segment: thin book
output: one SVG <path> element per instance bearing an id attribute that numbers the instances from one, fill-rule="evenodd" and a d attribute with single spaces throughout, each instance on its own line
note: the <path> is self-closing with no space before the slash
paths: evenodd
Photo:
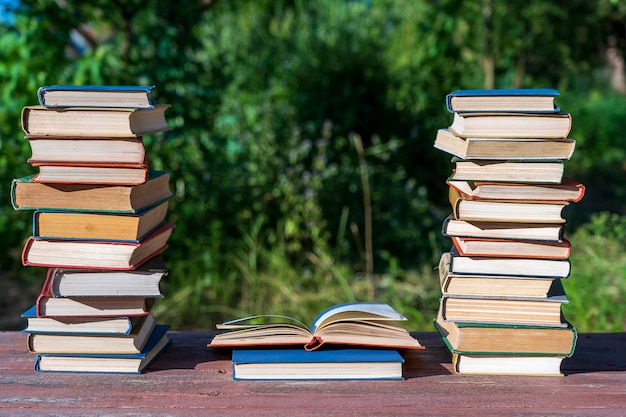
<path id="1" fill-rule="evenodd" d="M 553 113 L 561 110 L 555 103 L 555 98 L 559 96 L 559 91 L 549 88 L 534 88 L 532 89 L 483 89 L 457 90 L 450 93 L 446 96 L 446 106 L 448 111 L 452 113 L 457 112 L 518 112 L 531 113 L 535 112 L 548 113 Z"/>
<path id="2" fill-rule="evenodd" d="M 128 108 L 145 108 L 149 109 L 155 107 L 155 102 L 151 96 L 154 86 L 129 85 L 46 85 L 39 88 L 37 92 L 38 100 L 41 106 L 52 108 L 85 107 Z"/>

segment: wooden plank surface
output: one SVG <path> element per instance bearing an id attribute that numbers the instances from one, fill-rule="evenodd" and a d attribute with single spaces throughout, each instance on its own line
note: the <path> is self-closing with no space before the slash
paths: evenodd
<path id="1" fill-rule="evenodd" d="M 83 416 L 95 415 L 160 416 L 297 416 L 312 415 L 327 416 L 364 415 L 387 416 L 509 416 L 626 416 L 626 333 L 580 335 L 575 355 L 564 362 L 565 377 L 462 376 L 451 373 L 450 357 L 437 333 L 413 333 L 427 349 L 414 352 L 407 358 L 404 381 L 233 381 L 228 350 L 213 350 L 205 347 L 211 336 L 209 332 L 169 332 L 172 344 L 144 375 L 45 373 L 34 373 L 34 356 L 26 351 L 25 334 L 18 332 L 0 332 L 0 415 L 21 416 L 46 415 Z"/>

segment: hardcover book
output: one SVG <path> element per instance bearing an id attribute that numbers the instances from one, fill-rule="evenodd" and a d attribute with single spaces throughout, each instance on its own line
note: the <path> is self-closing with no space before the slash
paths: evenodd
<path id="1" fill-rule="evenodd" d="M 569 302 L 561 285 L 560 280 L 553 280 L 552 287 L 546 298 L 527 297 L 485 296 L 443 294 L 440 305 L 441 317 L 445 321 L 484 323 L 515 324 L 538 326 L 563 327 L 567 326 L 562 317 L 561 306 Z"/>
<path id="2" fill-rule="evenodd" d="M 20 316 L 28 321 L 22 332 L 29 333 L 66 334 L 129 334 L 142 320 L 142 316 L 86 317 L 39 317 L 36 313 L 36 306 L 35 304 Z"/>
<path id="3" fill-rule="evenodd" d="M 155 86 L 135 86 L 101 85 L 49 85 L 40 87 L 37 92 L 38 99 L 41 106 L 53 108 L 80 107 L 130 108 L 153 108 L 155 104 L 150 95 Z"/>
<path id="4" fill-rule="evenodd" d="M 464 199 L 512 201 L 543 202 L 578 202 L 583 198 L 585 191 L 585 186 L 569 178 L 564 178 L 562 182 L 558 184 L 532 184 L 497 182 L 447 180 L 447 184 L 458 192 Z"/>
<path id="5" fill-rule="evenodd" d="M 156 326 L 141 352 L 133 354 L 89 354 L 85 353 L 71 354 L 37 354 L 35 362 L 35 370 L 39 372 L 64 372 L 109 373 L 142 373 L 151 365 L 166 348 L 170 342 L 167 336 L 168 325 L 157 325 Z"/>
<path id="6" fill-rule="evenodd" d="M 336 305 L 325 310 L 317 316 L 310 327 L 292 318 L 281 316 L 253 316 L 229 321 L 216 326 L 228 332 L 217 334 L 207 346 L 211 347 L 238 346 L 267 346 L 302 345 L 308 350 L 315 350 L 325 344 L 355 345 L 373 347 L 419 349 L 423 348 L 418 341 L 396 322 L 407 319 L 387 304 L 378 303 L 355 302 Z M 263 320 L 264 324 L 256 324 Z"/>
<path id="7" fill-rule="evenodd" d="M 539 139 L 525 138 L 514 139 L 501 137 L 492 138 L 482 137 L 471 137 L 467 138 L 456 136 L 448 129 L 439 129 L 435 138 L 434 147 L 457 157 L 465 159 L 500 160 L 569 160 L 574 153 L 576 142 L 572 138 L 548 140 L 544 138 Z"/>
<path id="8" fill-rule="evenodd" d="M 472 199 L 468 198 L 462 194 L 454 187 L 449 187 L 449 198 L 455 218 L 460 220 L 471 221 L 525 223 L 565 223 L 566 219 L 563 216 L 563 211 L 569 202 L 544 202 L 528 201 L 524 200 L 520 201 L 501 201 Z"/>
<path id="9" fill-rule="evenodd" d="M 115 108 L 97 108 L 75 107 L 57 109 L 40 106 L 27 106 L 22 111 L 22 128 L 27 135 L 41 136 L 110 137 L 139 137 L 158 132 L 170 130 L 165 117 L 165 112 L 169 105 L 161 104 L 149 109 Z"/>
<path id="10" fill-rule="evenodd" d="M 56 298 L 61 297 L 138 297 L 161 298 L 160 282 L 168 273 L 162 255 L 157 255 L 134 270 L 126 271 L 118 271 L 98 269 L 54 268 L 49 268 L 47 274 L 46 281 L 51 296 Z"/>
<path id="11" fill-rule="evenodd" d="M 564 162 L 561 160 L 527 160 L 523 161 L 493 160 L 481 160 L 463 159 L 455 157 L 451 160 L 455 165 L 453 172 L 448 180 L 475 182 L 494 182 L 515 183 L 538 184 L 558 184 L 562 182 L 564 171 Z"/>
<path id="12" fill-rule="evenodd" d="M 445 219 L 442 225 L 442 235 L 450 237 L 454 236 L 465 237 L 503 239 L 537 240 L 550 241 L 559 241 L 563 239 L 564 223 L 523 223 L 480 221 L 473 221 L 457 220 L 452 213 Z"/>
<path id="13" fill-rule="evenodd" d="M 29 333 L 27 340 L 27 345 L 30 352 L 35 353 L 72 353 L 76 354 L 85 353 L 116 354 L 133 354 L 140 353 L 157 324 L 151 314 L 142 317 L 142 322 L 137 326 L 133 328 L 129 334 L 75 334 L 69 333 L 65 334 L 55 333 Z"/>
<path id="14" fill-rule="evenodd" d="M 454 118 L 449 130 L 457 136 L 462 137 L 526 139 L 530 138 L 545 139 L 566 139 L 571 131 L 571 115 L 565 112 L 551 113 L 538 113 L 534 114 L 524 113 L 497 113 L 477 112 L 475 113 L 454 113 Z"/>
<path id="15" fill-rule="evenodd" d="M 561 367 L 562 362 L 566 356 L 534 356 L 513 354 L 509 355 L 467 355 L 456 353 L 452 353 L 452 362 L 454 372 L 458 374 L 477 375 L 503 375 L 526 376 L 562 376 Z"/>
<path id="16" fill-rule="evenodd" d="M 535 326 L 493 323 L 471 323 L 456 321 L 444 321 L 439 313 L 434 323 L 437 330 L 441 335 L 444 342 L 451 352 L 467 355 L 488 354 L 504 355 L 509 354 L 518 354 L 538 356 L 569 356 L 574 353 L 577 337 L 577 331 L 570 323 L 563 327 Z"/>
<path id="17" fill-rule="evenodd" d="M 24 266 L 62 267 L 69 268 L 123 270 L 133 270 L 151 258 L 159 254 L 165 250 L 174 225 L 165 223 L 141 241 L 135 242 L 96 241 L 84 240 L 52 240 L 30 237 L 27 241 L 22 253 L 22 262 Z"/>
<path id="18" fill-rule="evenodd" d="M 164 223 L 167 214 L 168 200 L 156 206 L 152 207 L 137 213 L 99 213 L 76 211 L 66 211 L 39 210 L 34 212 L 33 219 L 33 234 L 35 238 L 50 239 L 102 240 L 113 241 L 139 242 Z"/>
<path id="19" fill-rule="evenodd" d="M 146 152 L 143 138 L 88 138 L 50 137 L 43 136 L 37 137 L 28 135 L 24 137 L 29 141 L 32 156 L 26 161 L 35 166 L 53 163 L 64 165 L 70 165 L 78 163 L 105 164 L 129 164 L 134 165 L 143 164 L 146 159 Z"/>
<path id="20" fill-rule="evenodd" d="M 451 239 L 456 251 L 460 256 L 475 257 L 483 256 L 488 257 L 517 258 L 554 259 L 559 259 L 563 260 L 568 258 L 570 254 L 570 242 L 566 239 L 554 242 L 548 241 L 524 240 L 498 239 L 480 238 L 467 238 L 452 236 Z"/>
<path id="21" fill-rule="evenodd" d="M 550 278 L 565 278 L 569 276 L 571 267 L 569 259 L 551 259 L 529 258 L 496 257 L 490 256 L 461 256 L 454 246 L 450 252 L 450 272 L 457 274 L 488 275 L 519 276 L 532 276 Z"/>
<path id="22" fill-rule="evenodd" d="M 233 373 L 233 380 L 351 380 L 374 379 L 403 379 L 402 368 L 403 358 L 396 350 L 382 349 L 361 349 L 335 347 L 309 351 L 291 348 L 273 349 L 253 349 L 235 348 L 232 355 Z"/>
<path id="23" fill-rule="evenodd" d="M 554 113 L 560 110 L 553 100 L 560 94 L 556 89 L 499 89 L 467 90 L 459 90 L 449 93 L 446 97 L 446 106 L 449 112 L 513 112 L 539 112 Z"/>
<path id="24" fill-rule="evenodd" d="M 78 163 L 71 165 L 66 165 L 54 163 L 32 164 L 39 169 L 39 173 L 31 179 L 35 182 L 54 184 L 74 184 L 78 183 L 83 184 L 106 185 L 140 185 L 147 181 L 149 173 L 149 166 L 145 164 L 100 164 Z"/>
<path id="25" fill-rule="evenodd" d="M 450 257 L 450 253 L 443 253 L 440 259 L 439 266 L 439 276 L 442 293 L 445 295 L 454 295 L 520 297 L 530 297 L 543 298 L 547 297 L 556 278 L 550 278 L 531 276 L 524 276 L 520 275 L 516 276 L 473 274 L 457 274 L 450 272 L 449 267 Z"/>
<path id="26" fill-rule="evenodd" d="M 55 184 L 48 184 L 33 182 L 33 175 L 14 179 L 11 186 L 11 202 L 15 210 L 30 210 L 47 209 L 135 213 L 160 203 L 171 198 L 173 194 L 169 186 L 170 174 L 164 171 L 150 171 L 147 183 L 132 186 L 124 185 Z"/>

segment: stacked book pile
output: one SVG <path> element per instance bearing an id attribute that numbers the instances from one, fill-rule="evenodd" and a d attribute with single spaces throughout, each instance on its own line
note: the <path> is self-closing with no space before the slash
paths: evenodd
<path id="1" fill-rule="evenodd" d="M 336 305 L 321 312 L 313 321 L 310 327 L 292 318 L 281 316 L 255 316 L 237 319 L 218 325 L 218 329 L 225 330 L 214 337 L 208 346 L 212 348 L 232 348 L 233 380 L 328 380 L 403 379 L 403 358 L 401 352 L 410 349 L 422 349 L 421 344 L 397 323 L 407 319 L 387 304 L 381 303 L 356 302 Z"/>
<path id="2" fill-rule="evenodd" d="M 33 210 L 33 233 L 24 246 L 22 260 L 24 265 L 48 268 L 44 284 L 34 306 L 22 315 L 27 321 L 28 349 L 36 354 L 35 367 L 37 371 L 99 372 L 137 373 L 144 370 L 168 344 L 167 325 L 157 323 L 150 312 L 155 299 L 162 297 L 159 284 L 167 272 L 161 253 L 166 249 L 173 225 L 166 222 L 168 201 L 171 197 L 168 172 L 151 171 L 142 136 L 169 129 L 164 114 L 168 106 L 154 104 L 150 96 L 153 87 L 63 86 L 44 86 L 38 90 L 40 105 L 24 107 L 22 114 L 22 126 L 33 153 L 28 162 L 40 171 L 34 175 L 13 180 L 11 191 L 12 205 L 17 210 Z"/>
<path id="3" fill-rule="evenodd" d="M 556 90 L 548 89 L 524 89 L 520 90 L 460 90 L 447 95 L 447 108 L 455 117 L 449 128 L 438 131 L 434 147 L 452 155 L 453 173 L 447 180 L 452 213 L 444 222 L 442 232 L 452 240 L 452 250 L 442 255 L 439 267 L 442 295 L 439 312 L 435 324 L 452 354 L 454 368 L 458 373 L 560 375 L 561 360 L 574 352 L 577 331 L 563 316 L 562 305 L 568 301 L 561 281 L 570 275 L 570 244 L 563 236 L 567 205 L 582 199 L 585 190 L 582 184 L 564 176 L 564 164 L 573 154 L 575 141 L 570 138 L 571 116 L 555 105 Z"/>

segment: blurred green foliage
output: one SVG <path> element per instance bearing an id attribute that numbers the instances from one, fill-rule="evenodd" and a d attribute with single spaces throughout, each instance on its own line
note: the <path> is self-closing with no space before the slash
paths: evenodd
<path id="1" fill-rule="evenodd" d="M 217 321 L 248 313 L 271 312 L 293 315 L 305 321 L 329 304 L 350 300 L 386 300 L 411 318 L 412 328 L 429 328 L 439 298 L 435 265 L 450 243 L 439 234 L 441 222 L 449 211 L 444 183 L 451 170 L 449 157 L 431 147 L 437 129 L 448 125 L 452 116 L 445 111 L 445 94 L 458 88 L 555 87 L 563 93 L 558 104 L 573 115 L 577 152 L 566 168 L 589 187 L 587 198 L 573 209 L 568 234 L 589 221 L 590 214 L 603 210 L 623 215 L 624 195 L 624 96 L 612 92 L 602 72 L 604 55 L 597 53 L 613 39 L 618 50 L 624 46 L 612 27 L 626 16 L 626 11 L 610 0 L 558 2 L 529 1 L 293 0 L 225 1 L 195 0 L 173 3 L 165 0 L 22 1 L 11 22 L 0 26 L 0 81 L 3 85 L 0 118 L 0 227 L 3 234 L 0 267 L 36 292 L 44 274 L 40 269 L 20 267 L 19 253 L 31 226 L 30 213 L 12 211 L 8 198 L 11 179 L 34 172 L 26 162 L 30 151 L 20 129 L 20 109 L 36 102 L 37 87 L 49 84 L 153 84 L 158 102 L 173 104 L 167 115 L 173 131 L 144 138 L 154 166 L 171 172 L 175 196 L 168 219 L 177 225 L 166 255 L 170 273 L 164 285 L 165 298 L 155 305 L 155 315 L 179 328 L 210 328 Z M 355 138 L 363 140 L 363 157 L 359 156 Z"/>

